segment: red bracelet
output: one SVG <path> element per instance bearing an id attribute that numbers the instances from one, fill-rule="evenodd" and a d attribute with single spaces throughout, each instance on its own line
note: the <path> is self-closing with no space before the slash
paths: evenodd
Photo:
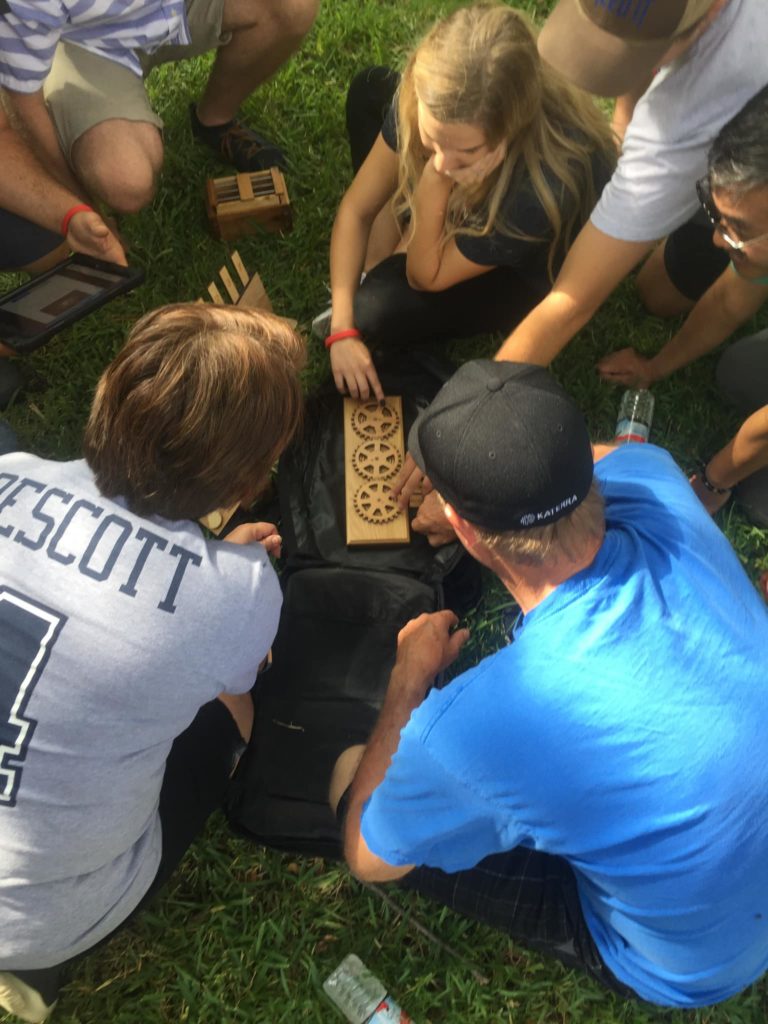
<path id="1" fill-rule="evenodd" d="M 324 343 L 327 350 L 336 342 L 345 339 L 352 338 L 361 339 L 362 337 L 359 331 L 353 327 L 335 332 L 327 336 Z"/>
<path id="2" fill-rule="evenodd" d="M 81 212 L 95 212 L 91 206 L 84 203 L 73 205 L 65 214 L 62 219 L 60 230 L 60 235 L 65 236 L 67 234 L 70 222 L 75 215 Z"/>

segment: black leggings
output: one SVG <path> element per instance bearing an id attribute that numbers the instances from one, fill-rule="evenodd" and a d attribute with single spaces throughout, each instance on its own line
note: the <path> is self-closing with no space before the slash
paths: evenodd
<path id="1" fill-rule="evenodd" d="M 416 346 L 423 343 L 468 337 L 482 333 L 509 332 L 546 294 L 548 287 L 543 281 L 540 288 L 534 287 L 509 268 L 499 267 L 439 292 L 416 291 L 408 283 L 405 272 L 406 256 L 397 254 L 384 260 L 369 271 L 355 296 L 354 311 L 355 324 L 371 347 L 379 349 Z M 398 84 L 400 75 L 386 67 L 370 67 L 356 75 L 349 88 L 346 106 L 346 119 L 353 169 L 357 172 L 375 141 Z"/>

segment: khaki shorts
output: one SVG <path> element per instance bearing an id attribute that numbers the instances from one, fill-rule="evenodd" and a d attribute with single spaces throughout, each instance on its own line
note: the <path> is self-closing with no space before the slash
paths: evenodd
<path id="1" fill-rule="evenodd" d="M 62 150 L 69 159 L 74 142 L 89 129 L 105 120 L 120 119 L 150 123 L 162 131 L 163 121 L 152 109 L 144 85 L 144 79 L 118 63 L 70 43 L 59 42 L 51 70 L 44 84 L 44 95 L 58 134 Z M 221 26 L 225 0 L 187 0 L 186 7 L 191 41 L 189 45 L 163 46 L 151 54 L 140 54 L 144 77 L 157 65 L 198 56 L 227 43 L 231 37 L 231 33 L 222 33 Z"/>

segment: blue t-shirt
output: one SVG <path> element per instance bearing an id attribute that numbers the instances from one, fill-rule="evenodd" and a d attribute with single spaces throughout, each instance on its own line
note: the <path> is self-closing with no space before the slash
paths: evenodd
<path id="1" fill-rule="evenodd" d="M 471 867 L 485 856 L 522 845 L 565 857 L 575 870 L 584 914 L 599 951 L 613 973 L 647 1000 L 673 1006 L 707 1005 L 737 993 L 768 967 L 768 611 L 730 547 L 668 454 L 654 446 L 630 444 L 611 452 L 595 466 L 606 501 L 607 536 L 592 565 L 565 582 L 523 618 L 510 645 L 425 699 L 404 729 L 390 770 L 365 807 L 361 831 L 370 849 L 390 864 L 430 865 L 451 872 Z"/>

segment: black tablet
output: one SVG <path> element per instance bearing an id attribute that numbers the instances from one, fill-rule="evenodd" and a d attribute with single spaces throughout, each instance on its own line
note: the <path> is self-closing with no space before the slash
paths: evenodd
<path id="1" fill-rule="evenodd" d="M 28 352 L 43 344 L 60 331 L 106 303 L 116 296 L 132 290 L 145 279 L 143 270 L 135 267 L 125 267 L 80 254 L 75 255 L 23 286 L 0 298 L 0 341 L 19 352 Z"/>

